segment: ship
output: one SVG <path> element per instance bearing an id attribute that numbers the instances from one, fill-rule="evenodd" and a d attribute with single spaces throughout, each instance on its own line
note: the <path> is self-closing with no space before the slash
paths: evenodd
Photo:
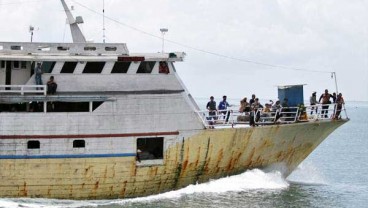
<path id="1" fill-rule="evenodd" d="M 184 61 L 185 52 L 155 53 L 129 53 L 126 43 L 95 43 L 87 42 L 78 25 L 84 20 L 80 17 L 74 18 L 65 2 L 61 0 L 69 21 L 73 39 L 73 43 L 16 42 L 0 42 L 0 197 L 7 198 L 27 197 L 82 200 L 87 199 L 109 199 L 138 197 L 152 195 L 182 188 L 194 184 L 242 173 L 253 168 L 265 169 L 274 167 L 282 169 L 282 174 L 286 177 L 331 133 L 349 120 L 346 116 L 336 118 L 336 107 L 333 103 L 323 113 L 321 105 L 285 107 L 257 120 L 254 127 L 249 124 L 249 117 L 232 108 L 210 114 L 208 110 L 201 109 L 183 83 L 175 69 L 174 63 Z M 51 75 L 57 84 L 57 91 L 51 92 L 47 84 Z M 37 72 L 35 68 L 40 65 L 42 72 L 41 78 L 42 84 L 36 82 Z"/>

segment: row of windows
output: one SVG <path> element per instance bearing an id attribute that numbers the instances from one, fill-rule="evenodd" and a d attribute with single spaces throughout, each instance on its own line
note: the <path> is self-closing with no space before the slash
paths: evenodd
<path id="1" fill-rule="evenodd" d="M 137 161 L 140 162 L 143 160 L 163 159 L 164 142 L 164 138 L 162 137 L 153 137 L 155 138 L 149 137 L 151 138 L 138 138 L 137 141 Z M 27 143 L 27 149 L 40 149 L 40 141 L 38 140 L 29 140 Z M 73 140 L 73 148 L 85 148 L 86 146 L 85 140 Z"/>
<path id="2" fill-rule="evenodd" d="M 92 104 L 92 109 L 90 109 L 90 102 L 47 102 L 46 109 L 47 107 L 46 112 L 90 112 L 90 110 L 94 111 L 104 102 L 100 101 L 93 101 Z M 44 106 L 44 102 L 37 102 L 33 101 L 33 102 L 20 103 L 6 104 L 0 104 L 0 112 L 45 112 Z"/>
<path id="3" fill-rule="evenodd" d="M 27 143 L 27 149 L 40 149 L 40 141 L 36 140 L 29 140 Z M 85 148 L 85 140 L 74 140 L 73 143 L 73 148 Z"/>
<path id="4" fill-rule="evenodd" d="M 84 69 L 82 73 L 101 73 L 106 63 L 107 62 L 87 62 Z M 130 66 L 132 62 L 126 61 L 122 62 L 115 62 L 113 67 L 111 73 L 127 73 Z M 156 63 L 155 61 L 142 61 L 140 64 L 136 73 L 151 73 Z M 65 62 L 60 72 L 61 73 L 74 73 L 77 66 L 78 62 Z M 42 64 L 42 71 L 45 73 L 52 73 L 56 62 L 43 61 Z M 159 63 L 159 73 L 169 73 L 169 68 L 167 62 L 161 61 Z M 23 61 L 12 61 L 14 70 L 19 68 L 26 69 L 27 67 L 27 62 Z M 1 61 L 1 69 L 6 67 L 5 61 Z"/>
<path id="5" fill-rule="evenodd" d="M 15 69 L 26 69 L 27 67 L 27 62 L 25 61 L 14 61 L 10 62 L 12 63 L 12 68 Z M 0 61 L 0 68 L 6 68 L 6 62 L 4 61 Z"/>
<path id="6" fill-rule="evenodd" d="M 9 47 L 11 48 L 9 49 L 17 51 L 21 50 L 24 50 L 24 47 L 20 45 L 13 45 Z M 93 46 L 86 46 L 82 49 L 84 49 L 84 51 L 97 51 L 97 47 Z M 60 51 L 69 51 L 70 49 L 70 47 L 64 46 L 59 46 L 55 48 L 57 49 L 55 50 Z M 102 50 L 109 51 L 117 51 L 117 47 L 111 46 L 107 46 L 102 49 Z M 52 48 L 48 47 L 39 46 L 38 51 L 51 51 Z M 3 50 L 3 46 L 0 46 L 0 50 Z"/>

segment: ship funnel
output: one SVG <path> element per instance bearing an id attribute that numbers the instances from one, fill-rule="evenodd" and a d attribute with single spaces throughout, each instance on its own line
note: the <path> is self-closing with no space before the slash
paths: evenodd
<path id="1" fill-rule="evenodd" d="M 70 26 L 72 37 L 74 43 L 85 43 L 86 41 L 86 40 L 78 25 L 84 22 L 82 17 L 81 16 L 77 16 L 74 20 L 74 18 L 64 0 L 61 0 L 61 2 L 64 8 L 66 15 L 67 15 L 68 23 Z"/>

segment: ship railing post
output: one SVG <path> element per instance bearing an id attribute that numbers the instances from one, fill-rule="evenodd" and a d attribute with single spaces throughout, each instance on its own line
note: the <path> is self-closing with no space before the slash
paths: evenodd
<path id="1" fill-rule="evenodd" d="M 318 104 L 316 106 L 316 116 L 315 121 L 319 119 L 321 115 L 320 116 L 321 110 L 321 106 L 322 105 Z"/>
<path id="2" fill-rule="evenodd" d="M 21 95 L 24 95 L 24 86 L 21 86 L 21 90 L 19 91 L 21 91 Z"/>
<path id="3" fill-rule="evenodd" d="M 47 94 L 47 85 L 43 85 L 43 92 L 46 97 Z"/>
<path id="4" fill-rule="evenodd" d="M 297 106 L 296 111 L 294 115 L 294 124 L 299 116 L 299 106 L 298 108 Z"/>

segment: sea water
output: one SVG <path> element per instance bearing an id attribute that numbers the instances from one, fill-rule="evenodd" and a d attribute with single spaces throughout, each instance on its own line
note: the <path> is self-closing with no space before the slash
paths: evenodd
<path id="1" fill-rule="evenodd" d="M 222 207 L 228 208 L 233 207 L 368 207 L 368 102 L 353 102 L 347 104 L 347 111 L 350 121 L 331 134 L 288 178 L 284 179 L 279 172 L 266 172 L 256 169 L 247 171 L 242 174 L 211 181 L 203 184 L 191 185 L 179 190 L 141 198 L 108 200 L 86 201 L 39 199 L 0 199 L 0 207 L 8 208 L 17 207 L 70 207 L 81 208 L 92 207 L 107 208 L 130 207 Z"/>

